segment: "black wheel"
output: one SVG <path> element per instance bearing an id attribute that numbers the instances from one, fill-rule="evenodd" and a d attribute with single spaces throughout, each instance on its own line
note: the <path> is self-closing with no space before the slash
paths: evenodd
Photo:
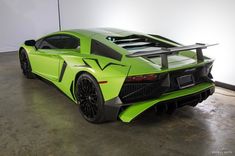
<path id="1" fill-rule="evenodd" d="M 104 102 L 102 94 L 99 86 L 97 82 L 94 77 L 86 73 L 82 73 L 78 78 L 76 84 L 76 88 L 75 93 L 79 106 L 80 111 L 83 117 L 88 121 L 94 123 L 100 123 L 104 121 Z"/>
<path id="2" fill-rule="evenodd" d="M 28 78 L 31 79 L 35 78 L 35 74 L 32 73 L 31 66 L 28 58 L 27 55 L 26 51 L 23 49 L 21 51 L 20 49 L 19 55 L 20 63 L 23 74 Z"/>

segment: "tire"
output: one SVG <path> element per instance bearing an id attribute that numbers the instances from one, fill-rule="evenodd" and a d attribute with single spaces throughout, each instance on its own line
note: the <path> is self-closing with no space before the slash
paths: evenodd
<path id="1" fill-rule="evenodd" d="M 34 79 L 36 77 L 35 74 L 32 73 L 31 66 L 26 52 L 25 49 L 21 49 L 23 50 L 20 50 L 19 54 L 19 58 L 22 71 L 26 78 L 30 79 Z"/>
<path id="2" fill-rule="evenodd" d="M 78 78 L 76 82 L 75 94 L 77 101 L 79 105 L 79 109 L 81 113 L 82 116 L 88 121 L 92 123 L 100 123 L 104 122 L 105 117 L 104 112 L 104 102 L 102 94 L 99 86 L 95 78 L 89 74 L 87 73 L 82 73 Z"/>

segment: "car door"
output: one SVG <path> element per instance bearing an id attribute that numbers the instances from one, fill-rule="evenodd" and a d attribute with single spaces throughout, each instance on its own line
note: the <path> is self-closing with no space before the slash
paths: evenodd
<path id="1" fill-rule="evenodd" d="M 72 36 L 68 35 L 58 34 L 60 35 L 54 35 L 47 37 L 44 38 L 38 41 L 37 40 L 36 47 L 37 49 L 34 54 L 31 54 L 32 66 L 34 72 L 39 75 L 45 78 L 49 79 L 53 81 L 58 81 L 60 72 L 59 70 L 60 64 L 64 62 L 60 56 L 66 48 L 67 49 L 76 49 L 79 45 L 79 40 Z"/>

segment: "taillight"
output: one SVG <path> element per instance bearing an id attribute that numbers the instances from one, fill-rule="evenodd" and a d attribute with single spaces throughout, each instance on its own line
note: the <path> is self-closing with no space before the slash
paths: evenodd
<path id="1" fill-rule="evenodd" d="M 149 74 L 147 75 L 143 75 L 135 76 L 131 76 L 127 77 L 125 81 L 128 82 L 142 82 L 149 81 L 153 81 L 157 80 L 157 75 L 155 74 Z"/>

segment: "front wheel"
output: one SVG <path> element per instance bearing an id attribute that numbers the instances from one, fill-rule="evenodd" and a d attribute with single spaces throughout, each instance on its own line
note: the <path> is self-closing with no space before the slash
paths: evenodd
<path id="1" fill-rule="evenodd" d="M 19 57 L 21 68 L 23 73 L 27 78 L 32 79 L 36 77 L 35 74 L 32 73 L 31 66 L 26 52 L 23 48 L 22 51 L 21 49 L 19 53 Z"/>
<path id="2" fill-rule="evenodd" d="M 89 74 L 85 73 L 82 73 L 78 78 L 76 84 L 75 94 L 78 102 L 80 111 L 83 117 L 88 121 L 94 123 L 99 123 L 103 122 L 105 118 L 104 115 L 104 102 L 102 94 L 99 86 L 95 78 Z"/>

